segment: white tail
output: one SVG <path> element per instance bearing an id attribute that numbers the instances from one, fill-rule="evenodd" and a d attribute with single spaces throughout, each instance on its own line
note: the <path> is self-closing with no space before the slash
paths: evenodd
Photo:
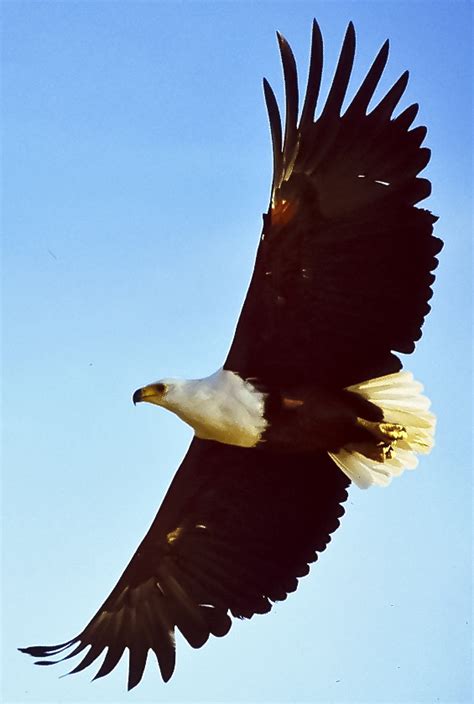
<path id="1" fill-rule="evenodd" d="M 393 452 L 380 461 L 368 457 L 358 450 L 357 442 L 334 453 L 328 453 L 341 470 L 356 484 L 361 488 L 367 488 L 373 485 L 387 486 L 393 477 L 399 475 L 406 469 L 413 469 L 419 464 L 415 453 L 428 454 L 433 447 L 436 418 L 429 410 L 430 400 L 422 394 L 423 385 L 415 380 L 410 372 L 403 371 L 373 379 L 348 387 L 347 390 L 358 394 L 383 410 L 383 422 L 402 426 L 406 431 L 406 436 L 393 442 Z"/>

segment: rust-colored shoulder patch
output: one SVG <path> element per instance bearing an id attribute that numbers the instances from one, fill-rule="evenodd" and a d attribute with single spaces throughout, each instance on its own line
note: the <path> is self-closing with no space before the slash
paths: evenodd
<path id="1" fill-rule="evenodd" d="M 283 226 L 287 225 L 292 220 L 296 214 L 298 209 L 298 201 L 296 200 L 280 199 L 271 207 L 271 219 L 272 225 Z"/>
<path id="2" fill-rule="evenodd" d="M 300 407 L 304 405 L 304 401 L 300 399 L 295 399 L 283 397 L 282 402 L 283 407 L 290 410 L 293 410 Z"/>

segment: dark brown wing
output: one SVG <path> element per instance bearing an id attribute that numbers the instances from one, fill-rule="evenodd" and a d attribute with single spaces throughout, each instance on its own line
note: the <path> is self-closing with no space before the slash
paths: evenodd
<path id="1" fill-rule="evenodd" d="M 368 109 L 388 58 L 388 41 L 383 46 L 354 98 L 341 116 L 355 53 L 355 36 L 352 24 L 348 27 L 334 77 L 325 105 L 315 122 L 314 116 L 322 69 L 322 40 L 318 25 L 314 21 L 310 68 L 306 95 L 298 124 L 298 88 L 295 61 L 287 41 L 278 34 L 285 79 L 286 113 L 284 132 L 273 91 L 265 80 L 264 85 L 272 135 L 274 170 L 270 209 L 265 217 L 254 273 L 225 367 L 247 377 L 254 376 L 268 384 L 312 382 L 343 386 L 400 369 L 401 364 L 391 351 L 411 352 L 420 336 L 423 321 L 430 308 L 431 286 L 441 242 L 431 235 L 435 216 L 414 206 L 430 194 L 430 182 L 417 176 L 429 161 L 430 151 L 420 146 L 426 134 L 425 127 L 410 128 L 419 108 L 413 104 L 393 119 L 393 113 L 407 85 L 408 73 L 404 74 L 372 110 Z"/>
<path id="2" fill-rule="evenodd" d="M 149 650 L 154 650 L 164 680 L 171 678 L 175 665 L 175 628 L 179 629 L 192 647 L 201 647 L 211 635 L 224 636 L 230 628 L 229 610 L 233 616 L 250 618 L 253 614 L 269 612 L 273 602 L 283 599 L 297 588 L 298 578 L 308 573 L 308 566 L 326 546 L 344 511 L 340 504 L 347 498 L 348 479 L 336 469 L 327 455 L 295 456 L 239 448 L 195 439 L 173 481 L 153 524 L 113 591 L 84 630 L 69 642 L 54 646 L 37 646 L 21 649 L 35 657 L 48 658 L 63 654 L 61 659 L 68 659 L 91 647 L 72 672 L 78 672 L 94 662 L 107 647 L 107 652 L 96 677 L 105 676 L 116 666 L 126 647 L 130 649 L 128 688 L 132 688 L 141 680 Z M 38 664 L 53 664 L 48 659 Z"/>

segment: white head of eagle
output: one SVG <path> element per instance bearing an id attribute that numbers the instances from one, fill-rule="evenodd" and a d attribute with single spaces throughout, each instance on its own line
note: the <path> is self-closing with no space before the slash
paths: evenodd
<path id="1" fill-rule="evenodd" d="M 208 378 L 191 380 L 177 379 L 164 379 L 139 389 L 133 395 L 133 403 L 144 401 L 161 406 L 173 412 L 194 429 L 196 436 L 200 438 L 243 447 L 253 447 L 260 441 L 267 424 L 264 414 L 266 394 L 259 391 L 248 381 L 243 380 L 237 373 L 220 369 Z"/>

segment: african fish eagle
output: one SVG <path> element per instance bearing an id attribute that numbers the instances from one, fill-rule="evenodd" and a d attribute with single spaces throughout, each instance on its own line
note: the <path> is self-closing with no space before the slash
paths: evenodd
<path id="1" fill-rule="evenodd" d="M 133 402 L 148 402 L 168 408 L 193 427 L 196 434 L 150 528 L 112 592 L 83 631 L 63 644 L 21 649 L 34 657 L 67 659 L 90 648 L 72 672 L 80 672 L 107 651 L 95 678 L 109 674 L 129 648 L 128 689 L 141 682 L 149 649 L 155 652 L 164 681 L 174 672 L 176 627 L 194 649 L 203 646 L 210 635 L 223 636 L 231 629 L 231 616 L 243 618 L 265 613 L 295 589 L 339 525 L 351 480 L 360 487 L 385 486 L 405 469 L 416 467 L 418 453 L 427 453 L 432 448 L 435 420 L 421 386 L 403 367 L 394 352 L 412 353 L 427 312 L 441 241 L 431 234 L 436 217 L 415 205 L 430 194 L 430 181 L 417 177 L 429 161 L 430 151 L 422 146 L 426 127 L 411 128 L 419 107 L 414 103 L 393 117 L 408 82 L 406 71 L 375 106 L 368 110 L 387 61 L 389 42 L 385 42 L 348 107 L 342 112 L 355 54 L 355 35 L 352 23 L 348 25 L 330 91 L 318 118 L 314 119 L 323 65 L 321 32 L 314 20 L 308 81 L 302 109 L 298 105 L 298 82 L 294 56 L 287 41 L 278 33 L 285 88 L 285 119 L 283 128 L 275 95 L 265 79 L 263 84 L 273 146 L 273 175 L 270 204 L 264 219 L 253 275 L 227 359 L 221 369 L 208 378 L 193 380 L 164 379 L 140 388 L 133 394 Z"/>

